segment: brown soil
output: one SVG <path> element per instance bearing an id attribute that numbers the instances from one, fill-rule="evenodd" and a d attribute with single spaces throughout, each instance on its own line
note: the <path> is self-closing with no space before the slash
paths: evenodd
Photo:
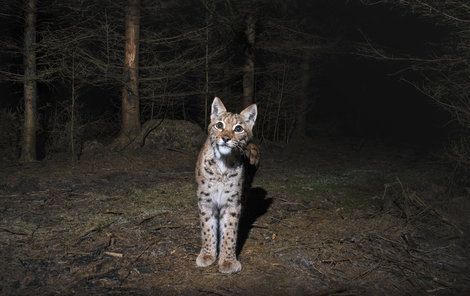
<path id="1" fill-rule="evenodd" d="M 221 275 L 215 266 L 203 269 L 197 268 L 194 263 L 199 250 L 199 233 L 193 172 L 196 155 L 192 152 L 173 150 L 143 150 L 127 154 L 103 153 L 99 155 L 83 157 L 78 163 L 46 161 L 28 165 L 4 164 L 0 173 L 0 295 L 80 294 L 224 295 L 463 295 L 470 292 L 468 248 L 470 203 L 468 186 L 459 182 L 458 174 L 433 160 L 403 149 L 386 149 L 368 143 L 358 152 L 352 142 L 333 143 L 323 140 L 304 144 L 301 148 L 264 147 L 261 165 L 247 198 L 240 234 L 239 258 L 244 268 L 238 275 Z"/>

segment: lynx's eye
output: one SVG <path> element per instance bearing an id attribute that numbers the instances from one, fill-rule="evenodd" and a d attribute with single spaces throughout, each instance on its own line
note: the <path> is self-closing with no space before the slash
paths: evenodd
<path id="1" fill-rule="evenodd" d="M 218 122 L 217 122 L 215 126 L 216 126 L 217 129 L 222 130 L 224 127 L 224 123 L 220 121 Z"/>
<path id="2" fill-rule="evenodd" d="M 244 131 L 243 127 L 239 125 L 237 125 L 234 127 L 234 131 L 238 133 L 240 133 Z"/>

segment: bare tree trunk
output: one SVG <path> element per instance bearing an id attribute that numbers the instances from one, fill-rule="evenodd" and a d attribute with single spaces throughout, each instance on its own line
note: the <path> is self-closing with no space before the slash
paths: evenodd
<path id="1" fill-rule="evenodd" d="M 75 74 L 76 70 L 75 65 L 75 53 L 73 53 L 72 56 L 72 69 L 71 86 L 70 119 L 70 143 L 71 161 L 75 161 L 77 156 L 75 152 L 75 136 L 76 132 L 75 123 L 75 108 L 77 95 L 76 94 L 76 89 Z"/>
<path id="2" fill-rule="evenodd" d="M 204 117 L 205 129 L 203 130 L 207 130 L 208 120 L 208 110 L 209 90 L 209 57 L 208 59 L 209 51 L 209 30 L 207 26 L 206 31 L 206 35 L 205 56 L 205 84 L 204 111 Z"/>
<path id="3" fill-rule="evenodd" d="M 305 54 L 301 66 L 302 75 L 301 80 L 301 95 L 297 99 L 296 105 L 295 122 L 295 127 L 293 137 L 298 139 L 305 137 L 306 133 L 306 119 L 308 108 L 308 103 L 310 95 L 311 69 L 311 54 Z"/>
<path id="4" fill-rule="evenodd" d="M 255 44 L 256 28 L 256 19 L 252 14 L 248 14 L 245 21 L 246 22 L 245 35 L 247 43 L 247 46 L 245 50 L 245 64 L 243 68 L 243 107 L 246 107 L 253 103 L 254 103 L 254 71 L 255 55 L 254 48 Z"/>
<path id="5" fill-rule="evenodd" d="M 36 107 L 37 103 L 36 72 L 36 54 L 35 50 L 36 36 L 36 22 L 37 4 L 36 0 L 25 0 L 25 18 L 24 41 L 24 121 L 22 141 L 21 161 L 26 162 L 31 162 L 36 160 Z"/>
<path id="6" fill-rule="evenodd" d="M 126 14 L 125 50 L 124 57 L 124 85 L 122 91 L 122 115 L 121 136 L 120 134 L 121 141 L 127 141 L 129 143 L 135 140 L 140 134 L 141 127 L 140 120 L 139 91 L 139 46 L 140 24 L 140 0 L 128 0 L 128 4 Z"/>
<path id="7" fill-rule="evenodd" d="M 279 96 L 277 110 L 277 114 L 276 116 L 274 129 L 273 140 L 275 141 L 279 139 L 279 135 L 278 134 L 280 129 L 279 126 L 280 113 L 284 94 L 284 89 L 286 73 L 286 65 L 284 65 L 284 68 L 282 82 L 280 91 Z"/>
<path id="8" fill-rule="evenodd" d="M 204 104 L 204 116 L 205 130 L 207 130 L 208 120 L 208 112 L 209 90 L 209 52 L 210 32 L 210 28 L 212 21 L 212 15 L 214 7 L 214 1 L 210 0 L 204 0 L 204 4 L 206 9 L 205 22 L 206 20 L 205 41 L 205 88 L 204 93 L 205 91 Z"/>

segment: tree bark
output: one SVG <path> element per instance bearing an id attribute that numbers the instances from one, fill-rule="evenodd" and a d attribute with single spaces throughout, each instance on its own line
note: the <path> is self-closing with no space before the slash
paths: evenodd
<path id="1" fill-rule="evenodd" d="M 205 92 L 204 103 L 204 116 L 205 130 L 207 130 L 208 123 L 208 119 L 209 85 L 210 81 L 209 70 L 209 50 L 210 50 L 209 46 L 211 30 L 212 19 L 212 15 L 214 8 L 214 0 L 205 0 L 204 3 L 206 9 L 205 18 L 206 24 L 205 35 L 206 33 L 205 40 L 205 87 L 204 94 Z"/>
<path id="2" fill-rule="evenodd" d="M 25 18 L 24 41 L 24 120 L 21 155 L 20 160 L 23 162 L 31 162 L 36 160 L 36 122 L 37 102 L 36 69 L 36 54 L 35 50 L 36 42 L 36 29 L 37 1 L 35 0 L 25 0 Z"/>
<path id="3" fill-rule="evenodd" d="M 245 34 L 247 45 L 245 51 L 245 64 L 243 68 L 243 106 L 244 108 L 255 102 L 254 101 L 254 75 L 255 53 L 254 49 L 255 44 L 256 28 L 256 19 L 252 14 L 248 14 L 245 21 L 246 23 Z"/>
<path id="4" fill-rule="evenodd" d="M 141 128 L 140 117 L 139 94 L 139 47 L 140 25 L 140 0 L 128 0 L 128 4 L 126 12 L 125 53 L 124 51 L 124 85 L 122 91 L 122 111 L 121 133 L 120 137 L 125 141 L 132 142 L 139 136 Z"/>

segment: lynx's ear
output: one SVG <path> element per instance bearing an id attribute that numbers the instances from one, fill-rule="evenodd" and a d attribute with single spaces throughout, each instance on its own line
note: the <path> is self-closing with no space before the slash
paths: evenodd
<path id="1" fill-rule="evenodd" d="M 257 106 L 256 104 L 252 104 L 243 110 L 240 114 L 241 115 L 242 115 L 244 119 L 246 124 L 248 125 L 250 129 L 252 129 L 255 123 L 257 116 Z"/>
<path id="2" fill-rule="evenodd" d="M 215 97 L 212 104 L 211 111 L 211 121 L 216 121 L 216 120 L 222 113 L 226 112 L 226 109 L 224 105 L 221 100 L 217 97 Z"/>

